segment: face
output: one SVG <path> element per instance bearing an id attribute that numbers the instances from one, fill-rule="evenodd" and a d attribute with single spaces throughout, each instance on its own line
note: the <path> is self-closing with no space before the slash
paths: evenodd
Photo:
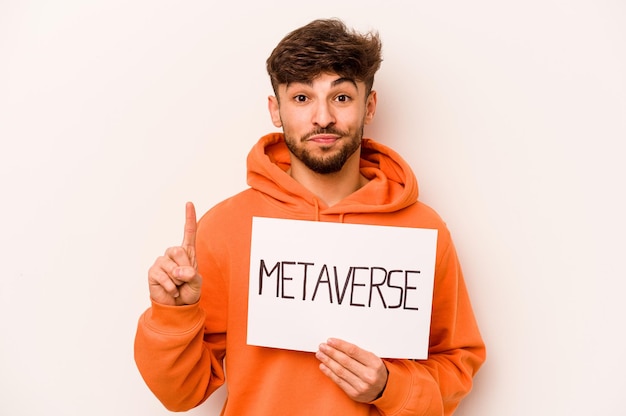
<path id="1" fill-rule="evenodd" d="M 281 84 L 278 89 L 278 97 L 269 97 L 269 108 L 274 126 L 283 128 L 287 146 L 296 161 L 292 160 L 292 167 L 299 162 L 316 173 L 326 174 L 340 171 L 349 159 L 359 157 L 358 151 L 360 148 L 364 126 L 373 120 L 376 104 L 376 95 L 374 91 L 367 94 L 365 84 L 359 81 L 343 78 L 335 74 L 321 74 L 310 82 L 301 83 Z"/>

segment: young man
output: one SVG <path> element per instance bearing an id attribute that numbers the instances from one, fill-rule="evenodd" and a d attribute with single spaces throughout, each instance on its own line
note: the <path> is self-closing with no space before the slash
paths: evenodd
<path id="1" fill-rule="evenodd" d="M 182 247 L 171 247 L 152 265 L 148 276 L 152 306 L 140 318 L 135 345 L 136 364 L 149 387 L 168 409 L 182 411 L 199 405 L 228 378 L 228 396 L 223 415 L 450 415 L 471 388 L 472 378 L 485 359 L 485 348 L 475 321 L 454 246 L 442 219 L 431 209 L 418 201 L 417 180 L 406 162 L 392 150 L 372 140 L 363 138 L 363 127 L 373 119 L 378 101 L 372 88 L 374 76 L 381 63 L 381 45 L 377 34 L 362 35 L 349 30 L 339 20 L 317 20 L 285 36 L 268 59 L 267 66 L 275 94 L 267 103 L 273 124 L 284 131 L 263 136 L 248 155 L 248 189 L 214 207 L 196 223 L 195 208 L 188 202 Z M 428 360 L 382 359 L 345 339 L 322 340 L 317 354 L 246 345 L 248 284 L 252 220 L 253 216 L 438 229 L 435 278 Z"/>

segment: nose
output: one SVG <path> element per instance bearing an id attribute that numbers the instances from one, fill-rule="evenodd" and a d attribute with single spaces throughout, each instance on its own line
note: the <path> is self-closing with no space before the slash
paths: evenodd
<path id="1" fill-rule="evenodd" d="M 330 104 L 323 100 L 321 100 L 316 103 L 314 110 L 312 122 L 316 125 L 322 128 L 325 128 L 335 123 L 335 119 L 334 112 Z"/>

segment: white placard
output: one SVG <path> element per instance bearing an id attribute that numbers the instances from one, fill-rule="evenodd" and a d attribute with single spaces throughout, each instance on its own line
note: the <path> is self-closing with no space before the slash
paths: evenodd
<path id="1" fill-rule="evenodd" d="M 248 308 L 248 324 L 247 343 L 252 345 L 315 352 L 321 343 L 332 337 L 345 340 L 385 358 L 427 359 L 437 238 L 437 230 L 427 229 L 278 219 L 253 217 Z"/>

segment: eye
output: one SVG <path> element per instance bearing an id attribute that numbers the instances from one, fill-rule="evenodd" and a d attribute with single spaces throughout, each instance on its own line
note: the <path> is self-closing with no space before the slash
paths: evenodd
<path id="1" fill-rule="evenodd" d="M 351 97 L 345 94 L 340 94 L 334 99 L 339 102 L 346 102 L 350 101 Z"/>
<path id="2" fill-rule="evenodd" d="M 307 101 L 307 96 L 303 94 L 299 94 L 294 96 L 294 101 L 298 102 L 299 103 L 303 103 Z"/>

